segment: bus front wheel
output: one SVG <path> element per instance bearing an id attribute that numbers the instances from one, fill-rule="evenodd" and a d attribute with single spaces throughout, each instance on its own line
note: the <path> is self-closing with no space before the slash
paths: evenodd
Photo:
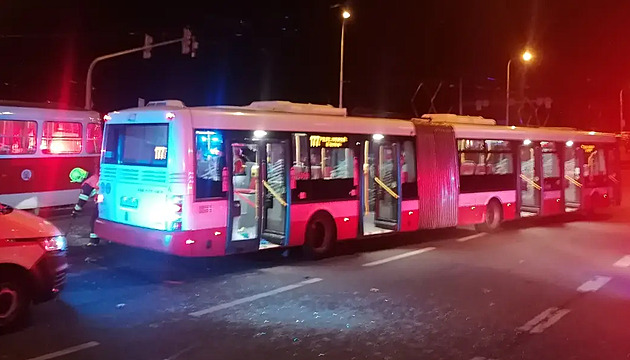
<path id="1" fill-rule="evenodd" d="M 327 212 L 318 212 L 312 216 L 308 223 L 306 228 L 304 250 L 305 255 L 311 259 L 320 259 L 330 255 L 333 251 L 336 239 L 336 228 L 334 220 Z"/>
<path id="2" fill-rule="evenodd" d="M 484 222 L 476 225 L 476 229 L 481 232 L 486 232 L 488 233 L 497 231 L 500 227 L 503 219 L 503 213 L 501 205 L 499 201 L 493 198 L 488 204 L 486 208 L 486 212 L 484 218 Z"/>

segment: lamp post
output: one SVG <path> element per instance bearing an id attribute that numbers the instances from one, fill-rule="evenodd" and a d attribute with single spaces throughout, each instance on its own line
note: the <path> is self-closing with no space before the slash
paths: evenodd
<path id="1" fill-rule="evenodd" d="M 510 70 L 512 61 L 512 57 L 508 60 L 507 67 L 507 72 L 506 79 L 507 77 L 506 94 L 506 115 L 505 126 L 509 125 L 509 111 L 510 89 Z M 533 58 L 533 54 L 529 51 L 527 50 L 521 55 L 521 59 L 526 63 L 530 62 Z"/>
<path id="2" fill-rule="evenodd" d="M 343 108 L 343 80 L 344 58 L 344 49 L 345 27 L 346 21 L 351 15 L 349 11 L 343 9 L 342 16 L 342 27 L 341 31 L 340 54 L 340 62 L 339 85 L 339 108 Z"/>

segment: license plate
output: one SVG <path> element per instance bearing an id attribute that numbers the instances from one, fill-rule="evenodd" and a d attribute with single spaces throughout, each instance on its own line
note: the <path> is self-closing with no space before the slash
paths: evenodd
<path id="1" fill-rule="evenodd" d="M 121 207 L 136 209 L 138 208 L 138 199 L 133 197 L 128 197 L 124 196 L 123 198 L 122 196 L 120 203 Z"/>

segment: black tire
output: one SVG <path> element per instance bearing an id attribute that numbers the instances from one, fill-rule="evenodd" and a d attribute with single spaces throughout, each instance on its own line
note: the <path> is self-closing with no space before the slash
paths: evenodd
<path id="1" fill-rule="evenodd" d="M 9 331 L 16 329 L 22 326 L 27 318 L 30 308 L 31 300 L 28 291 L 27 277 L 23 274 L 17 271 L 10 270 L 8 271 L 0 270 L 0 332 Z"/>
<path id="2" fill-rule="evenodd" d="M 500 227 L 503 220 L 503 212 L 502 207 L 499 201 L 492 199 L 486 207 L 486 211 L 483 223 L 475 225 L 477 231 L 489 233 L 497 231 Z"/>
<path id="3" fill-rule="evenodd" d="M 304 253 L 308 259 L 320 259 L 328 256 L 333 252 L 336 240 L 336 226 L 334 220 L 328 213 L 322 212 L 313 215 L 307 224 L 305 234 Z"/>

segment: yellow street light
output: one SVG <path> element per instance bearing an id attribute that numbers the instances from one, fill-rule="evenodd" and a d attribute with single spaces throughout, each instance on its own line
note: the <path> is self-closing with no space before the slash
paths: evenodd
<path id="1" fill-rule="evenodd" d="M 351 14 L 346 10 L 344 10 L 342 14 L 342 16 L 345 20 L 346 19 L 350 18 Z"/>
<path id="2" fill-rule="evenodd" d="M 533 58 L 533 54 L 529 51 L 525 51 L 522 55 L 522 57 L 523 61 L 528 62 L 532 60 Z"/>

